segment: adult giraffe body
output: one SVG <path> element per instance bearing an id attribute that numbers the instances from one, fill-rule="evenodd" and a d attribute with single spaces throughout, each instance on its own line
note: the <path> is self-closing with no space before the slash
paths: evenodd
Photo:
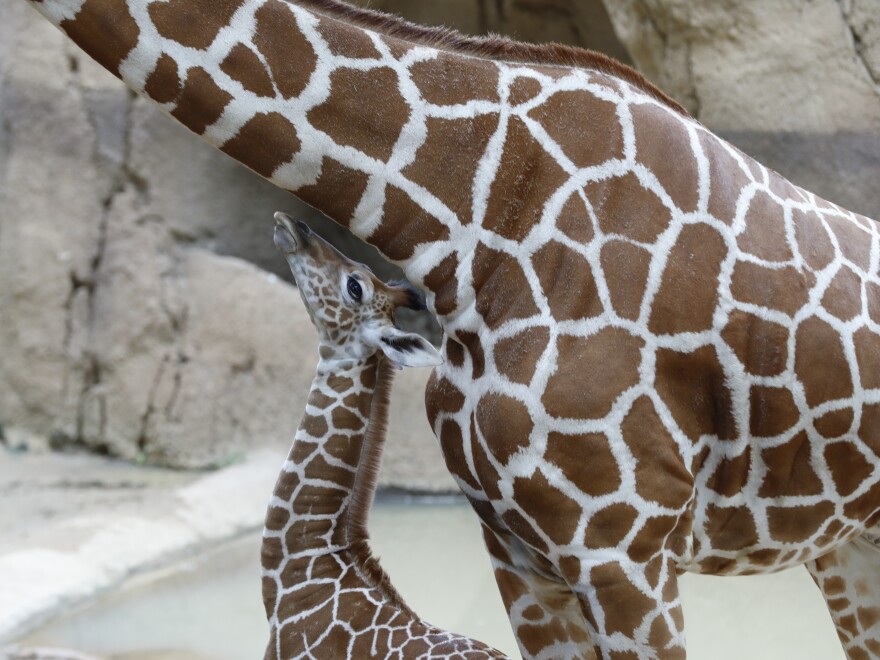
<path id="1" fill-rule="evenodd" d="M 402 265 L 409 278 L 424 287 L 444 329 L 447 363 L 436 370 L 427 392 L 428 413 L 450 469 L 480 515 L 499 585 L 524 657 L 553 657 L 682 657 L 684 641 L 676 575 L 684 570 L 718 573 L 762 572 L 805 562 L 822 589 L 850 659 L 880 654 L 880 582 L 876 539 L 880 493 L 880 236 L 875 223 L 802 191 L 716 137 L 633 71 L 585 51 L 477 40 L 419 28 L 328 0 L 45 0 L 33 3 L 101 63 L 222 150 L 326 213 Z"/>

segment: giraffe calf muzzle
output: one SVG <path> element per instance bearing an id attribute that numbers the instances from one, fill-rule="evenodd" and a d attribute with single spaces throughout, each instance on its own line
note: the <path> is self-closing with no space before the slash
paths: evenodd
<path id="1" fill-rule="evenodd" d="M 301 221 L 295 221 L 289 216 L 278 211 L 274 216 L 276 222 L 274 232 L 274 242 L 277 248 L 284 254 L 291 254 L 296 252 L 299 248 L 307 245 L 306 237 L 312 233 L 306 224 Z"/>

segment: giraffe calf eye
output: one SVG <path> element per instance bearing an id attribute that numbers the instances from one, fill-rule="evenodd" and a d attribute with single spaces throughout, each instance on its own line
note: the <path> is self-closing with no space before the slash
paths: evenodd
<path id="1" fill-rule="evenodd" d="M 362 297 L 363 293 L 362 288 L 359 282 L 353 277 L 349 277 L 347 281 L 347 291 L 353 301 L 358 303 L 361 302 Z"/>

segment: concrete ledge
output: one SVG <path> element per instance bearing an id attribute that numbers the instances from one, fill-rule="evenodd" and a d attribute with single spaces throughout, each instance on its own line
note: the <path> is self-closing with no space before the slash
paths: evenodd
<path id="1" fill-rule="evenodd" d="M 267 501 L 285 452 L 260 450 L 243 462 L 211 474 L 173 473 L 115 463 L 102 458 L 59 456 L 17 457 L 0 454 L 0 493 L 21 491 L 11 498 L 16 517 L 0 548 L 0 644 L 7 643 L 74 605 L 111 589 L 130 576 L 217 542 L 246 533 L 260 534 Z M 80 510 L 82 495 L 74 492 L 68 500 L 57 494 L 48 512 L 40 503 L 39 481 L 26 491 L 15 487 L 28 472 L 42 471 L 56 461 L 54 473 L 74 474 L 66 484 L 68 490 L 103 488 L 105 497 L 90 502 L 88 510 Z M 137 486 L 138 496 L 125 499 L 125 492 Z"/>

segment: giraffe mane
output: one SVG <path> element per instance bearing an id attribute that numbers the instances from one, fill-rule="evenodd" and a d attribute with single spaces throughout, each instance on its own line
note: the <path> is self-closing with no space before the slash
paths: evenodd
<path id="1" fill-rule="evenodd" d="M 536 44 L 518 41 L 495 34 L 484 37 L 465 35 L 451 28 L 422 26 L 408 21 L 400 17 L 378 11 L 353 6 L 339 0 L 286 0 L 316 12 L 386 36 L 466 56 L 500 61 L 526 64 L 590 69 L 622 79 L 684 116 L 689 116 L 687 110 L 636 70 L 607 55 L 591 50 L 558 43 Z"/>
<path id="2" fill-rule="evenodd" d="M 393 606 L 414 618 L 420 618 L 405 602 L 372 552 L 368 542 L 369 536 L 367 525 L 370 510 L 376 488 L 384 443 L 386 438 L 394 370 L 390 362 L 379 353 L 379 362 L 368 422 L 346 522 L 348 543 L 352 562 L 364 580 L 378 589 Z"/>

